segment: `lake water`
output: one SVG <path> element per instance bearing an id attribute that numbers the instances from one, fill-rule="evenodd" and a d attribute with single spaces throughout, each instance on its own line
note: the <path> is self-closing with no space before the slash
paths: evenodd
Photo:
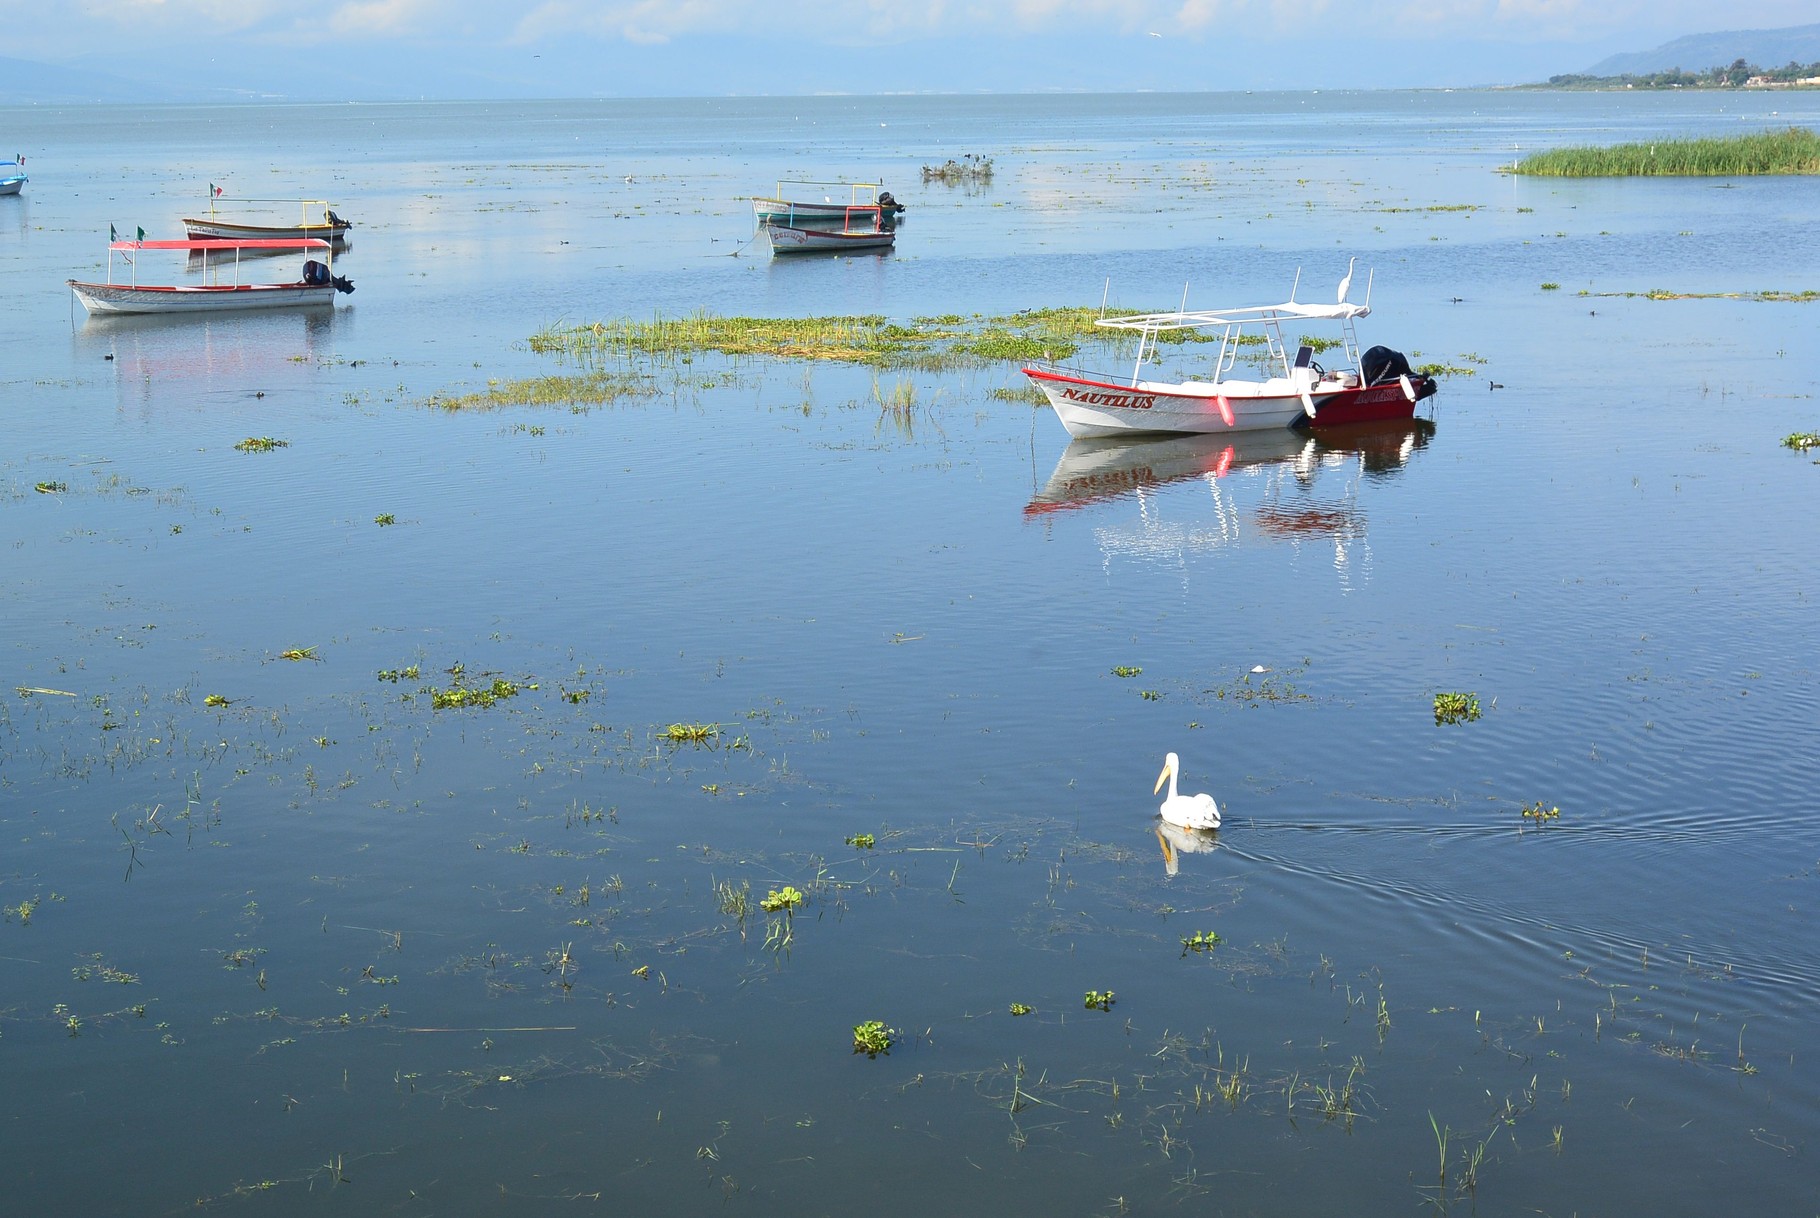
<path id="1" fill-rule="evenodd" d="M 1820 216 L 1811 179 L 1558 182 L 1497 173 L 1524 150 L 1820 122 L 1820 92 L 1769 95 L 1404 93 L 0 110 L 33 181 L 0 205 L 0 604 L 9 669 L 0 714 L 0 1133 L 18 1213 L 1055 1213 L 1794 1213 L 1813 1209 L 1820 1120 L 1820 807 L 1818 468 L 1781 438 L 1820 427 L 1812 367 L 1820 305 L 1757 296 L 1820 289 Z M 545 325 L 685 314 L 975 316 L 1054 306 L 1207 307 L 1329 292 L 1354 255 L 1374 309 L 1362 336 L 1452 369 L 1416 426 L 1360 439 L 1073 448 L 1011 364 L 926 373 L 700 357 L 640 365 L 656 392 L 607 405 L 444 412 L 428 400 L 573 368 L 527 344 Z M 182 321 L 85 321 L 63 282 L 105 271 L 107 225 L 174 238 L 213 182 L 232 196 L 326 197 L 359 227 L 336 265 L 358 288 L 331 312 Z M 911 209 L 892 255 L 772 261 L 752 242 L 747 196 L 795 177 L 880 178 Z M 1150 788 L 1167 750 L 1226 812 L 1218 840 L 1165 861 Z M 923 184 L 918 168 L 972 152 L 994 161 L 988 186 Z M 496 705 L 435 709 L 430 688 L 518 684 Z M 888 1055 L 853 1053 L 854 1026 L 875 1019 L 896 1032 Z M 1437 724 L 1436 694 L 1475 694 L 1477 721 Z M 668 724 L 716 724 L 707 744 L 667 741 Z M 792 915 L 758 907 L 790 886 L 804 897 Z"/>

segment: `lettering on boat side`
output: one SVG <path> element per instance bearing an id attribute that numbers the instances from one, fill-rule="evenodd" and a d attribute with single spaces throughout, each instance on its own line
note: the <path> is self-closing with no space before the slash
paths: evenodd
<path id="1" fill-rule="evenodd" d="M 1105 406 L 1144 410 L 1154 407 L 1155 397 L 1096 391 L 1085 391 L 1070 387 L 1062 391 L 1062 397 L 1088 405 Z"/>

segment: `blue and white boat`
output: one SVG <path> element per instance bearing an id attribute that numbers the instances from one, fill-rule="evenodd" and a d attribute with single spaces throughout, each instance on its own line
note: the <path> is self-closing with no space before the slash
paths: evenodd
<path id="1" fill-rule="evenodd" d="M 28 180 L 24 167 L 24 159 L 21 155 L 9 162 L 0 162 L 0 195 L 17 195 Z"/>

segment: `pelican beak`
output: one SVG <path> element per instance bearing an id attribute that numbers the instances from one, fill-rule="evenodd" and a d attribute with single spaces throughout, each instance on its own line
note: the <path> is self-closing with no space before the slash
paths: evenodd
<path id="1" fill-rule="evenodd" d="M 1171 771 L 1167 763 L 1166 763 L 1156 782 L 1153 794 L 1160 792 L 1164 783 L 1169 776 Z"/>

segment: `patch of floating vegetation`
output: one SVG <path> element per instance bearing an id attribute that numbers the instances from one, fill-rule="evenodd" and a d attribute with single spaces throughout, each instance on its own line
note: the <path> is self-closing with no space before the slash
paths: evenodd
<path id="1" fill-rule="evenodd" d="M 1191 936 L 1181 937 L 1182 953 L 1185 957 L 1190 952 L 1204 953 L 1220 945 L 1223 941 L 1222 937 L 1216 932 L 1210 931 L 1200 931 Z"/>
<path id="2" fill-rule="evenodd" d="M 1544 806 L 1543 802 L 1538 801 L 1533 804 L 1524 806 L 1521 811 L 1522 817 L 1541 823 L 1558 819 L 1560 815 L 1560 810 L 1558 806 Z"/>
<path id="3" fill-rule="evenodd" d="M 1792 433 L 1780 441 L 1784 446 L 1801 452 L 1805 452 L 1820 446 L 1820 432 Z"/>
<path id="4" fill-rule="evenodd" d="M 969 153 L 958 160 L 951 157 L 942 164 L 935 166 L 924 165 L 920 168 L 923 183 L 938 182 L 946 184 L 977 184 L 991 181 L 993 177 L 993 162 L 991 158 Z"/>
<path id="5" fill-rule="evenodd" d="M 879 315 L 790 318 L 723 317 L 705 311 L 674 318 L 602 321 L 582 326 L 545 328 L 530 337 L 531 350 L 584 362 L 605 357 L 683 359 L 710 352 L 736 358 L 753 357 L 860 364 L 880 368 L 917 368 L 937 370 L 1010 361 L 1067 358 L 1088 342 L 1114 343 L 1120 336 L 1094 324 L 1105 312 L 1091 307 L 1060 307 L 1026 310 L 1006 316 L 965 318 L 954 315 L 918 318 L 904 324 Z M 1179 331 L 1180 337 L 1162 335 L 1165 341 L 1199 341 L 1202 337 Z"/>
<path id="6" fill-rule="evenodd" d="M 1424 213 L 1474 212 L 1483 209 L 1483 205 L 1471 204 L 1437 204 L 1420 207 L 1385 207 L 1378 210 L 1387 213 Z"/>
<path id="7" fill-rule="evenodd" d="M 1443 725 L 1475 721 L 1481 717 L 1481 705 L 1475 693 L 1450 691 L 1435 694 L 1433 702 L 1433 711 L 1436 724 Z"/>
<path id="8" fill-rule="evenodd" d="M 1271 703 L 1312 702 L 1312 697 L 1296 687 L 1292 679 L 1306 671 L 1307 665 L 1305 660 L 1302 665 L 1282 673 L 1275 672 L 1260 665 L 1241 673 L 1236 680 L 1221 684 L 1210 691 L 1214 698 L 1253 706 Z"/>
<path id="9" fill-rule="evenodd" d="M 1791 126 L 1787 129 L 1727 137 L 1659 141 L 1598 147 L 1580 146 L 1550 150 L 1521 158 L 1507 172 L 1525 175 L 1567 177 L 1820 175 L 1820 137 L 1811 129 Z"/>
<path id="10" fill-rule="evenodd" d="M 38 481 L 34 487 L 36 492 L 42 494 L 60 494 L 69 491 L 66 483 L 59 481 Z"/>
<path id="11" fill-rule="evenodd" d="M 507 381 L 490 381 L 487 389 L 466 394 L 432 395 L 423 404 L 450 412 L 488 410 L 520 406 L 567 406 L 606 405 L 627 397 L 651 396 L 656 389 L 643 377 L 594 371 L 570 375 L 554 375 Z"/>
<path id="12" fill-rule="evenodd" d="M 289 441 L 265 436 L 263 437 L 248 437 L 238 442 L 233 446 L 236 451 L 251 453 L 256 452 L 268 452 L 289 446 Z"/>
<path id="13" fill-rule="evenodd" d="M 855 1053 L 863 1053 L 869 1058 L 875 1058 L 882 1054 L 888 1054 L 894 1041 L 895 1030 L 890 1028 L 883 1021 L 871 1020 L 855 1025 L 853 1029 L 853 1047 Z"/>
<path id="14" fill-rule="evenodd" d="M 671 723 L 658 734 L 664 739 L 674 743 L 706 744 L 719 737 L 720 731 L 718 724 L 704 723 Z"/>
<path id="15" fill-rule="evenodd" d="M 760 902 L 760 908 L 767 912 L 786 912 L 793 911 L 804 903 L 805 895 L 792 885 L 785 885 L 782 889 L 770 891 Z"/>
<path id="16" fill-rule="evenodd" d="M 492 706 L 525 691 L 537 688 L 535 681 L 509 681 L 504 677 L 495 677 L 482 685 L 472 685 L 468 679 L 468 668 L 458 663 L 450 668 L 451 685 L 446 688 L 428 687 L 431 708 L 438 710 L 458 710 L 467 706 Z M 397 679 L 397 674 L 379 673 L 381 680 Z M 414 674 L 418 669 L 413 666 L 405 671 Z"/>
<path id="17" fill-rule="evenodd" d="M 1682 292 L 1665 289 L 1653 289 L 1648 291 L 1598 292 L 1581 292 L 1580 295 L 1607 298 L 1661 300 L 1736 300 L 1740 301 L 1809 303 L 1820 300 L 1820 290 L 1808 289 L 1797 292 L 1770 290 L 1742 292 Z"/>

